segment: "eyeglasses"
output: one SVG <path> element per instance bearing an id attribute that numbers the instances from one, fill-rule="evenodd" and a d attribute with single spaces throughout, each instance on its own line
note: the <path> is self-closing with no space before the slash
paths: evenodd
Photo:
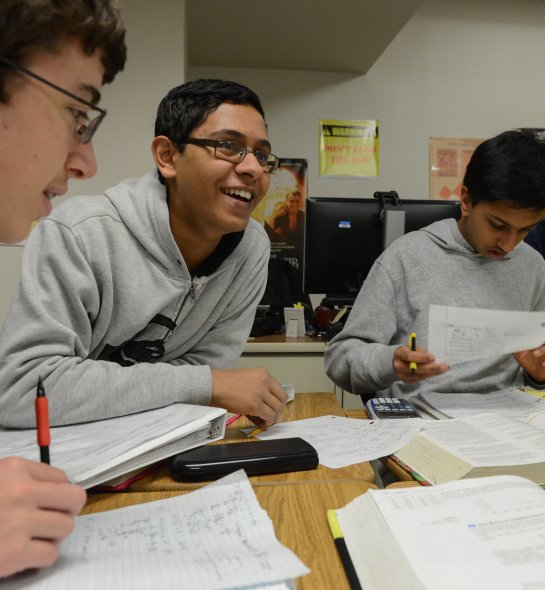
<path id="1" fill-rule="evenodd" d="M 267 173 L 272 174 L 276 171 L 279 165 L 279 157 L 260 149 L 252 150 L 240 143 L 228 140 L 203 139 L 189 138 L 185 140 L 184 144 L 191 144 L 209 147 L 213 147 L 215 157 L 235 163 L 239 163 L 243 161 L 247 153 L 252 153 L 255 157 L 261 166 Z"/>
<path id="2" fill-rule="evenodd" d="M 84 105 L 97 114 L 90 119 L 88 113 L 79 111 L 75 111 L 76 122 L 75 133 L 77 140 L 83 144 L 89 143 L 100 124 L 106 115 L 107 111 L 98 107 L 92 103 L 68 91 L 52 82 L 29 70 L 12 62 L 0 55 L 0 61 L 12 69 L 29 76 L 39 81 Z"/>

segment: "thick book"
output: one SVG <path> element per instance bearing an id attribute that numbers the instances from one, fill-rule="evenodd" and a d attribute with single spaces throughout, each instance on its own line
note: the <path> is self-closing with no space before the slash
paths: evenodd
<path id="1" fill-rule="evenodd" d="M 430 483 L 437 484 L 455 480 L 493 475 L 517 475 L 526 477 L 539 484 L 545 483 L 545 425 L 542 414 L 530 417 L 526 421 L 510 418 L 502 414 L 482 413 L 460 419 L 433 421 L 426 421 L 423 429 L 407 443 L 395 453 L 395 457 L 407 465 Z"/>
<path id="2" fill-rule="evenodd" d="M 545 568 L 543 562 L 545 551 L 545 491 L 528 479 L 511 476 L 497 476 L 448 483 L 436 486 L 378 490 L 370 490 L 335 513 L 351 560 L 362 588 L 366 590 L 479 590 L 491 588 L 495 590 L 525 590 L 545 587 Z"/>
<path id="3" fill-rule="evenodd" d="M 226 409 L 177 403 L 162 408 L 110 419 L 74 425 L 51 428 L 50 463 L 66 471 L 71 481 L 87 488 L 118 478 L 176 454 L 222 438 L 225 432 Z M 0 458 L 16 455 L 39 461 L 39 452 L 35 429 L 22 430 L 0 429 Z"/>
<path id="4" fill-rule="evenodd" d="M 409 399 L 412 403 L 436 419 L 464 418 L 476 414 L 486 412 L 499 413 L 515 419 L 527 420 L 529 417 L 545 410 L 545 399 L 538 392 L 530 393 L 515 387 L 486 393 L 438 393 L 434 392 L 418 393 Z"/>

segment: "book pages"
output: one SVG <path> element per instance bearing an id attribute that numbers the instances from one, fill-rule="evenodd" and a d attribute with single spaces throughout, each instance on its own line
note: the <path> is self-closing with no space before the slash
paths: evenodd
<path id="1" fill-rule="evenodd" d="M 525 590 L 545 587 L 545 492 L 537 485 L 523 478 L 500 476 L 448 483 L 439 486 L 370 491 L 336 512 L 362 587 L 368 590 L 424 589 L 429 590 L 481 590 L 488 587 L 497 590 Z M 372 538 L 378 555 L 385 555 L 381 563 L 366 552 L 371 543 L 366 541 L 370 530 L 381 531 Z M 407 576 L 401 586 L 395 576 Z"/>

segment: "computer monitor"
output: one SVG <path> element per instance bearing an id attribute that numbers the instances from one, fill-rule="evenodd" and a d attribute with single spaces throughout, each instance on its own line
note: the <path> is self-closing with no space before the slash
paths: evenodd
<path id="1" fill-rule="evenodd" d="M 303 274 L 303 291 L 308 294 L 326 294 L 329 303 L 339 305 L 352 304 L 377 257 L 382 253 L 384 226 L 381 216 L 382 202 L 375 198 L 322 198 L 308 197 L 306 203 Z M 459 216 L 459 203 L 455 201 L 417 200 L 402 200 L 402 207 L 405 211 L 405 233 L 417 230 L 439 220 Z"/>

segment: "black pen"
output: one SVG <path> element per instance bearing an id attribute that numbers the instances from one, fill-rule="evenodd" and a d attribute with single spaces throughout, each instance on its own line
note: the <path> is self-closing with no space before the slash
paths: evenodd
<path id="1" fill-rule="evenodd" d="M 50 435 L 48 409 L 48 401 L 45 394 L 45 390 L 41 378 L 39 378 L 37 388 L 35 404 L 36 417 L 37 439 L 40 450 L 40 461 L 43 463 L 50 464 L 49 448 L 50 442 Z"/>

